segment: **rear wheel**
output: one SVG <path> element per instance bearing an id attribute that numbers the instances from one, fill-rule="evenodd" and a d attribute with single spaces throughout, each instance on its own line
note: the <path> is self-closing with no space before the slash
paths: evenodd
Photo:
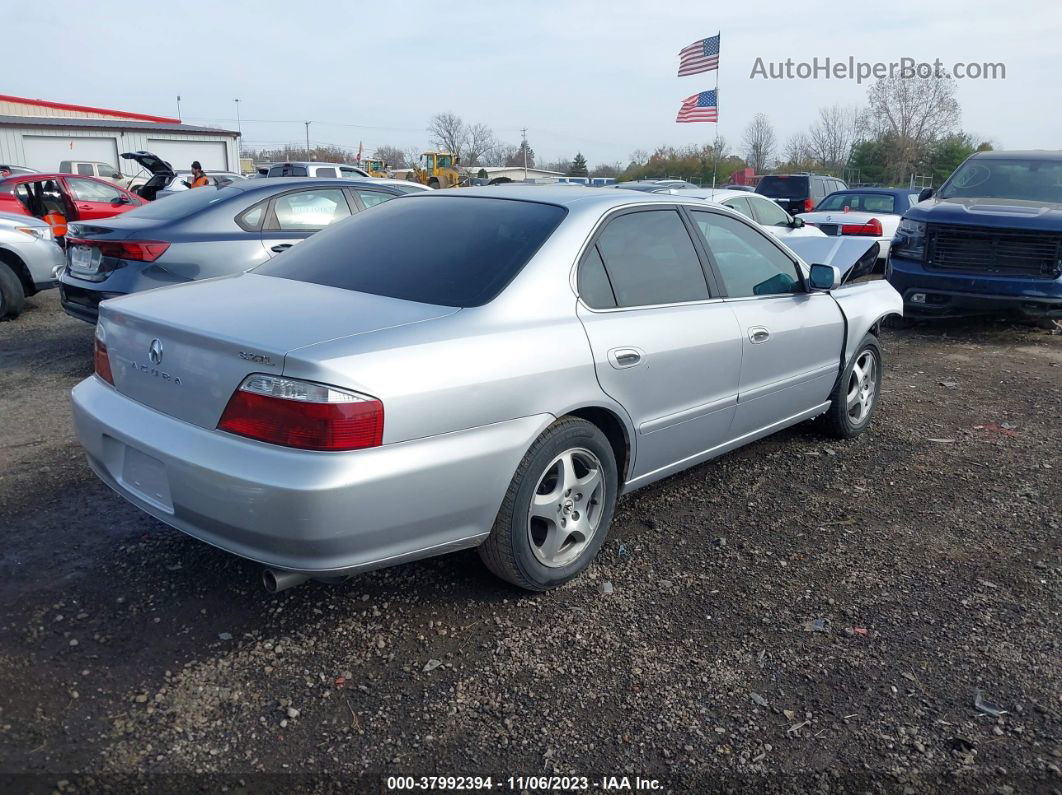
<path id="1" fill-rule="evenodd" d="M 480 557 L 493 573 L 510 583 L 529 590 L 541 591 L 560 586 L 580 574 L 595 556 L 607 534 L 616 504 L 618 479 L 614 454 L 606 437 L 595 425 L 579 418 L 567 417 L 553 424 L 532 445 L 515 473 L 489 538 L 479 547 Z"/>
<path id="2" fill-rule="evenodd" d="M 25 296 L 23 286 L 17 275 L 6 263 L 0 262 L 0 319 L 18 316 L 22 310 Z"/>
<path id="3" fill-rule="evenodd" d="M 863 339 L 831 394 L 831 407 L 823 417 L 823 426 L 826 432 L 838 438 L 852 438 L 862 433 L 869 425 L 879 400 L 883 370 L 879 342 L 873 335 L 868 334 Z"/>

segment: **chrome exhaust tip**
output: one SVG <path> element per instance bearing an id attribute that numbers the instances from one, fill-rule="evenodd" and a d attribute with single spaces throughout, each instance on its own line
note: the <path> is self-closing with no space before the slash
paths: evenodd
<path id="1" fill-rule="evenodd" d="M 308 575 L 290 571 L 265 568 L 262 573 L 263 584 L 266 590 L 272 594 L 278 593 L 301 584 L 310 579 Z"/>

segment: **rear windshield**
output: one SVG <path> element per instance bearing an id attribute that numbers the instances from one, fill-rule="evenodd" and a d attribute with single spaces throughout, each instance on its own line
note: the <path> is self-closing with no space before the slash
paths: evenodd
<path id="1" fill-rule="evenodd" d="M 186 217 L 206 207 L 222 202 L 239 195 L 242 191 L 227 187 L 219 188 L 210 185 L 190 190 L 184 191 L 154 201 L 131 210 L 126 216 L 163 220 L 173 220 Z"/>
<path id="2" fill-rule="evenodd" d="M 808 178 L 797 176 L 765 176 L 760 181 L 756 189 L 759 194 L 774 198 L 800 199 L 809 196 Z"/>
<path id="3" fill-rule="evenodd" d="M 906 210 L 908 206 L 896 207 L 897 200 L 894 194 L 849 192 L 830 194 L 816 206 L 815 211 L 842 210 L 847 207 L 851 211 L 875 212 L 889 214 L 899 214 Z"/>
<path id="4" fill-rule="evenodd" d="M 492 300 L 514 278 L 564 218 L 566 209 L 553 205 L 506 199 L 440 196 L 413 196 L 384 203 L 318 233 L 288 252 L 256 268 L 256 273 L 423 303 L 456 307 L 480 306 Z"/>

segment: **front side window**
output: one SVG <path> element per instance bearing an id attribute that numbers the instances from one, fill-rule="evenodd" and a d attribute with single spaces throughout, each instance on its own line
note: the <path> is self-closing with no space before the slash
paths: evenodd
<path id="1" fill-rule="evenodd" d="M 765 199 L 755 198 L 750 198 L 749 200 L 755 214 L 754 220 L 763 225 L 768 226 L 779 226 L 788 227 L 791 222 L 790 216 L 774 202 Z"/>
<path id="2" fill-rule="evenodd" d="M 92 180 L 72 178 L 67 180 L 67 187 L 76 200 L 88 202 L 117 202 L 122 195 L 116 188 L 110 185 Z"/>
<path id="3" fill-rule="evenodd" d="M 277 198 L 274 203 L 275 229 L 289 231 L 310 231 L 324 228 L 351 215 L 349 206 L 341 189 L 314 189 L 285 194 Z"/>
<path id="4" fill-rule="evenodd" d="M 390 194 L 369 190 L 357 190 L 356 192 L 359 198 L 366 209 L 383 203 L 395 197 Z"/>
<path id="5" fill-rule="evenodd" d="M 718 214 L 695 211 L 692 215 L 711 252 L 730 298 L 742 298 L 786 294 L 802 292 L 802 285 L 795 263 L 776 246 L 761 232 L 736 219 Z"/>
<path id="6" fill-rule="evenodd" d="M 730 199 L 721 203 L 725 206 L 743 215 L 751 220 L 755 220 L 747 198 L 739 197 L 738 198 Z"/>
<path id="7" fill-rule="evenodd" d="M 688 302 L 710 298 L 707 283 L 692 241 L 678 213 L 672 210 L 626 213 L 609 222 L 598 239 L 597 246 L 619 307 L 629 307 Z"/>

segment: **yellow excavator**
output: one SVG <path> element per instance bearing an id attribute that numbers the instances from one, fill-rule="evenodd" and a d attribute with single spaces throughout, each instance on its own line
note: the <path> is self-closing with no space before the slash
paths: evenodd
<path id="1" fill-rule="evenodd" d="M 432 188 L 447 188 L 456 187 L 460 184 L 459 159 L 452 152 L 431 151 L 422 153 L 420 164 L 413 167 L 406 175 L 407 180 L 419 182 Z"/>
<path id="2" fill-rule="evenodd" d="M 387 163 L 380 159 L 369 158 L 361 160 L 361 167 L 369 173 L 371 177 L 385 178 L 388 176 L 387 167 Z"/>

